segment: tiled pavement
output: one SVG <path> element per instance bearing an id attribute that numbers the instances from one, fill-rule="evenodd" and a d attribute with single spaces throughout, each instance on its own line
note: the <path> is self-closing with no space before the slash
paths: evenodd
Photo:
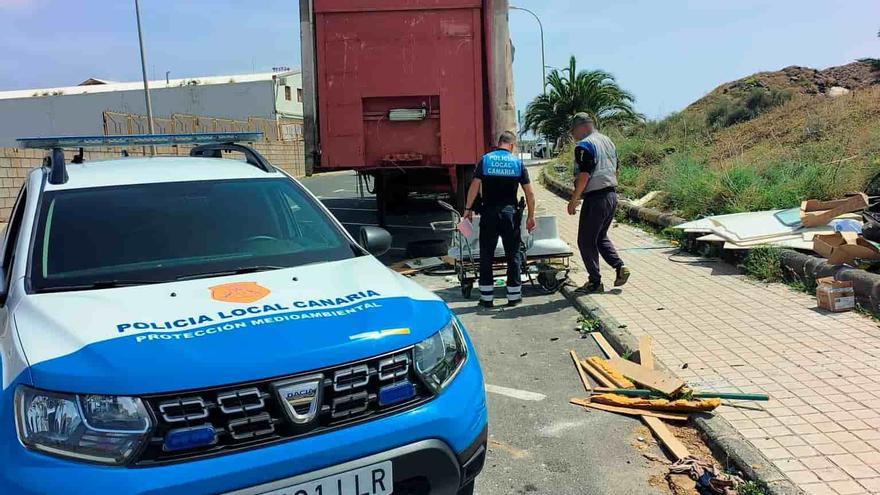
<path id="1" fill-rule="evenodd" d="M 757 283 L 739 275 L 736 269 L 724 263 L 674 254 L 674 249 L 637 228 L 618 224 L 611 230 L 611 237 L 634 275 L 622 291 L 611 291 L 596 298 L 604 309 L 636 335 L 652 335 L 657 358 L 697 389 L 769 393 L 771 402 L 726 403 L 717 411 L 794 482 L 810 494 L 880 494 L 880 329 L 875 321 L 855 313 L 831 314 L 816 310 L 815 298 L 782 285 Z M 540 186 L 535 188 L 539 209 L 557 216 L 560 235 L 574 247 L 578 222 L 565 212 L 566 202 Z M 603 265 L 606 287 L 613 279 L 613 270 Z M 586 275 L 579 269 L 572 276 L 577 284 L 583 283 Z"/>

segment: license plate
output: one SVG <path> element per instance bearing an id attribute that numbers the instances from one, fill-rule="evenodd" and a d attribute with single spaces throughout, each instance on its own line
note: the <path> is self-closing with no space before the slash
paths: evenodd
<path id="1" fill-rule="evenodd" d="M 387 495 L 393 492 L 393 484 L 392 461 L 386 461 L 377 464 L 299 484 L 294 486 L 279 489 L 264 493 L 263 495 Z"/>

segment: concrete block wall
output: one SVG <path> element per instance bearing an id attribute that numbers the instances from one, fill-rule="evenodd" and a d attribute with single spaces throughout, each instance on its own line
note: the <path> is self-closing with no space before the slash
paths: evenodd
<path id="1" fill-rule="evenodd" d="M 0 228 L 4 229 L 20 189 L 28 173 L 32 169 L 41 167 L 46 151 L 16 148 L 0 148 Z M 305 176 L 304 149 L 302 141 L 289 141 L 285 142 L 263 142 L 255 144 L 254 148 L 264 156 L 269 162 L 296 177 Z M 84 150 L 84 158 L 87 162 L 117 158 L 121 156 L 118 148 Z M 157 147 L 158 154 L 168 156 L 188 156 L 190 146 L 168 146 L 166 147 Z M 149 153 L 149 149 L 141 147 L 128 149 L 131 156 L 142 156 Z M 66 150 L 65 154 L 69 162 L 76 153 L 76 150 Z"/>

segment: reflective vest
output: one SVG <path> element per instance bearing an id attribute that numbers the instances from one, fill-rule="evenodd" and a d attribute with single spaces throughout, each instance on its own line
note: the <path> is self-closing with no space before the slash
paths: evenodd
<path id="1" fill-rule="evenodd" d="M 607 136 L 595 131 L 577 143 L 577 147 L 582 147 L 587 149 L 592 153 L 595 163 L 595 168 L 589 179 L 587 186 L 584 192 L 585 194 L 590 192 L 617 186 L 617 169 L 618 163 L 617 159 L 616 148 L 612 141 Z"/>

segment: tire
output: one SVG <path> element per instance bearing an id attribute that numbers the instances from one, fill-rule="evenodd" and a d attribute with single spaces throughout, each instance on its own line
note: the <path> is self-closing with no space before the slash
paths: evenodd
<path id="1" fill-rule="evenodd" d="M 459 212 L 463 212 L 467 196 L 467 192 L 474 175 L 475 167 L 473 166 L 462 166 L 457 168 L 456 173 L 456 191 L 453 203 Z"/>
<path id="2" fill-rule="evenodd" d="M 542 271 L 537 276 L 537 281 L 540 287 L 547 293 L 554 293 L 561 288 L 565 280 L 558 277 L 558 272 L 554 270 L 550 271 Z"/>
<path id="3" fill-rule="evenodd" d="M 379 226 L 385 228 L 387 225 L 387 216 L 389 204 L 387 181 L 386 175 L 379 173 L 374 176 L 374 189 L 376 198 L 377 210 L 377 222 Z"/>
<path id="4" fill-rule="evenodd" d="M 471 297 L 474 284 L 472 282 L 470 283 L 466 283 L 461 286 L 461 293 L 464 299 L 470 299 Z"/>
<path id="5" fill-rule="evenodd" d="M 467 485 L 466 486 L 461 488 L 457 493 L 457 495 L 473 495 L 474 491 L 474 483 L 473 481 Z"/>

